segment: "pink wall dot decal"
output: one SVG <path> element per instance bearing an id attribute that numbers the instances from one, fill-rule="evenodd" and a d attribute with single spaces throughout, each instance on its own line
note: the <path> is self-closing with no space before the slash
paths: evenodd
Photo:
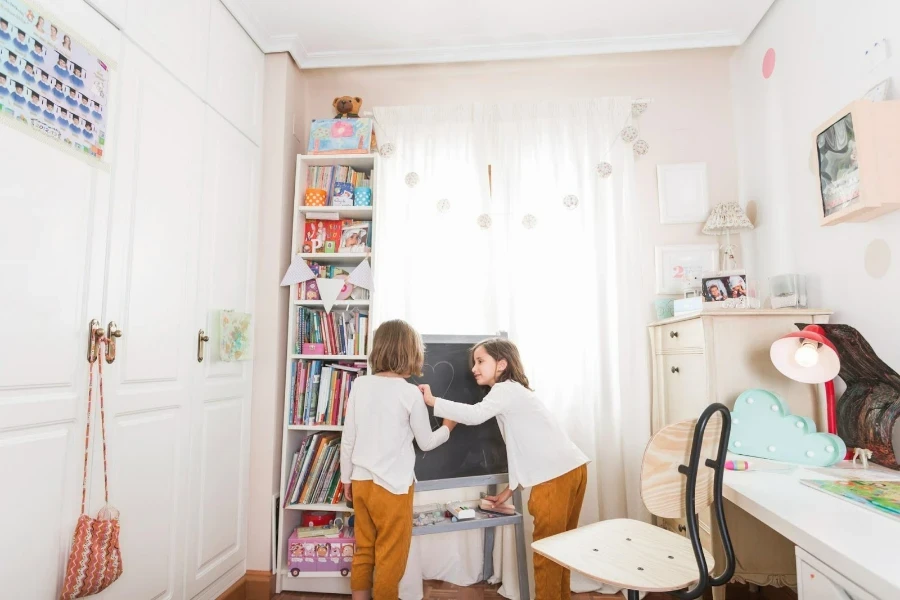
<path id="1" fill-rule="evenodd" d="M 776 56 L 774 49 L 770 48 L 765 53 L 762 65 L 762 73 L 764 78 L 769 79 L 774 71 Z"/>

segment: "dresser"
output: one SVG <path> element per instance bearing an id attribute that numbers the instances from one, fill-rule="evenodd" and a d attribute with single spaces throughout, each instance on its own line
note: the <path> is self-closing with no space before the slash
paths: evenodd
<path id="1" fill-rule="evenodd" d="M 776 393 L 786 401 L 792 413 L 812 418 L 820 431 L 825 429 L 824 387 L 796 382 L 779 373 L 769 359 L 769 348 L 776 339 L 797 329 L 797 324 L 827 323 L 832 311 L 812 309 L 756 310 L 719 310 L 662 320 L 649 326 L 652 355 L 652 396 L 651 422 L 653 434 L 667 424 L 698 417 L 708 404 L 719 402 L 731 408 L 738 395 L 749 388 L 763 388 Z M 737 565 L 733 581 L 764 586 L 797 586 L 794 544 L 726 500 L 725 504 L 726 520 L 735 550 Z M 717 564 L 724 565 L 724 552 L 718 532 L 707 510 L 699 515 L 701 543 L 715 555 Z M 687 535 L 685 519 L 657 519 L 657 525 L 681 535 Z M 714 600 L 725 599 L 725 586 L 713 589 Z"/>

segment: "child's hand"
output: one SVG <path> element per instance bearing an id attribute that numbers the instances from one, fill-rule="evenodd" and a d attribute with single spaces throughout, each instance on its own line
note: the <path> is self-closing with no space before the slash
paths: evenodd
<path id="1" fill-rule="evenodd" d="M 345 500 L 350 501 L 352 501 L 352 483 L 348 483 L 344 488 L 344 492 Z"/>
<path id="2" fill-rule="evenodd" d="M 505 504 L 509 499 L 512 495 L 512 491 L 508 488 L 496 496 L 485 496 L 484 500 L 486 500 L 492 504 L 492 508 L 498 505 Z"/>
<path id="3" fill-rule="evenodd" d="M 447 427 L 449 431 L 453 432 L 453 429 L 457 426 L 457 422 L 444 418 L 442 422 L 442 425 Z"/>
<path id="4" fill-rule="evenodd" d="M 431 391 L 430 385 L 426 384 L 420 384 L 418 387 L 423 396 L 425 403 L 432 408 L 435 404 L 435 399 Z"/>

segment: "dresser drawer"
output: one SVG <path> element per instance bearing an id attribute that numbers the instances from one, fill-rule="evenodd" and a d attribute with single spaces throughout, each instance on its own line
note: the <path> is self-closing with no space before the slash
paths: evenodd
<path id="1" fill-rule="evenodd" d="M 661 377 L 663 389 L 662 393 L 665 424 L 669 424 L 691 419 L 697 419 L 708 405 L 707 391 L 706 359 L 704 354 L 672 354 L 661 356 L 659 362 L 662 369 Z"/>
<path id="2" fill-rule="evenodd" d="M 824 563 L 797 546 L 796 551 L 798 594 L 798 600 L 868 600 L 877 600 L 875 596 L 870 594 Z"/>
<path id="3" fill-rule="evenodd" d="M 701 319 L 697 318 L 666 325 L 661 327 L 661 346 L 663 351 L 673 351 L 695 349 L 704 349 L 704 342 L 703 325 Z"/>
<path id="4" fill-rule="evenodd" d="M 673 518 L 658 518 L 657 525 L 667 530 L 682 536 L 688 538 L 687 524 L 685 518 L 671 519 Z M 704 529 L 701 523 L 698 529 L 702 547 L 712 553 L 712 543 L 710 533 Z"/>

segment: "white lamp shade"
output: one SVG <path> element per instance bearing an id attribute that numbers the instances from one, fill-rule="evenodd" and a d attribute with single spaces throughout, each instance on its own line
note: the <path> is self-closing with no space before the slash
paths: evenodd
<path id="1" fill-rule="evenodd" d="M 752 230 L 754 227 L 742 208 L 737 202 L 719 203 L 712 210 L 702 230 L 704 234 L 711 235 L 719 235 L 725 233 L 738 232 L 746 230 Z"/>
<path id="2" fill-rule="evenodd" d="M 802 383 L 817 384 L 833 380 L 838 374 L 840 370 L 840 362 L 838 354 L 834 346 L 820 333 L 808 327 L 802 331 L 792 333 L 779 339 L 770 346 L 770 358 L 775 367 L 783 374 L 791 379 Z M 818 355 L 814 365 L 805 366 L 797 361 L 797 351 L 805 341 L 815 342 L 818 346 L 817 351 Z M 820 331 L 819 327 L 811 326 Z"/>

